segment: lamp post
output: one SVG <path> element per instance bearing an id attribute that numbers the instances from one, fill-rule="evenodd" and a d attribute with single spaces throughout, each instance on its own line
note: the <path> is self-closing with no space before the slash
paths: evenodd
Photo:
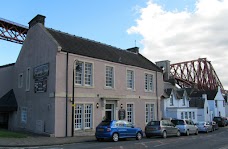
<path id="1" fill-rule="evenodd" d="M 77 58 L 75 61 L 74 59 L 73 66 L 73 77 L 72 75 L 73 79 L 72 77 L 73 81 L 72 85 L 73 83 L 72 88 L 72 128 L 71 132 L 72 134 L 72 138 L 74 135 L 74 109 L 75 105 L 74 100 L 75 102 L 74 97 L 74 91 L 75 77 L 75 68 L 77 69 L 77 65 L 76 68 L 75 65 L 77 62 Z"/>

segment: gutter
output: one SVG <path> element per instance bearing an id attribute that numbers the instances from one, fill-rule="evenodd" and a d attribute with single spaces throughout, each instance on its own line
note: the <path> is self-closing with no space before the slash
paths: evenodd
<path id="1" fill-rule="evenodd" d="M 67 51 L 66 64 L 66 113 L 65 117 L 66 115 L 66 120 L 65 133 L 65 137 L 67 137 L 68 123 L 68 116 L 67 118 L 68 112 L 68 68 L 69 58 L 69 54 Z"/>

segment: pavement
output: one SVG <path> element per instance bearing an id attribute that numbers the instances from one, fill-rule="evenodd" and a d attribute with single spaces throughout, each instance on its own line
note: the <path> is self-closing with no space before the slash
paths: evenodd
<path id="1" fill-rule="evenodd" d="M 0 148 L 3 147 L 28 147 L 45 146 L 59 145 L 66 144 L 78 143 L 85 142 L 91 142 L 96 140 L 95 136 L 82 136 L 68 137 L 64 137 L 60 138 L 52 137 L 37 135 L 28 135 L 28 137 L 24 138 L 0 138 Z"/>

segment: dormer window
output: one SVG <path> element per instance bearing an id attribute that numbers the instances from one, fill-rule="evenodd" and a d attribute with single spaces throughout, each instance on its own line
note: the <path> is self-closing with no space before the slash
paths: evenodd
<path id="1" fill-rule="evenodd" d="M 171 93 L 170 98 L 170 106 L 173 106 L 174 104 L 174 102 L 173 99 L 174 101 L 173 96 Z"/>

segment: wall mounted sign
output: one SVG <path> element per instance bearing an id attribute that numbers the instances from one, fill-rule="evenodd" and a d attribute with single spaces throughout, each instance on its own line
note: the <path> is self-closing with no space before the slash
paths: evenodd
<path id="1" fill-rule="evenodd" d="M 49 63 L 45 64 L 35 67 L 34 70 L 33 74 L 34 80 L 34 92 L 37 93 L 42 92 L 46 92 L 47 90 L 47 77 L 49 74 L 49 64 L 47 64 Z"/>
<path id="2" fill-rule="evenodd" d="M 125 113 L 126 113 L 124 109 L 120 109 L 118 112 L 119 121 L 120 120 L 124 120 L 126 115 Z"/>

